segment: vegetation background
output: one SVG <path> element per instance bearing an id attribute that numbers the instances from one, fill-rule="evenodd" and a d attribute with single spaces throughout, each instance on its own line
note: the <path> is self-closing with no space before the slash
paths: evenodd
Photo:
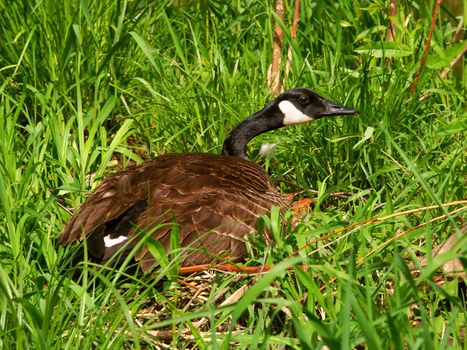
<path id="1" fill-rule="evenodd" d="M 82 263 L 70 269 L 73 248 L 58 247 L 55 242 L 70 215 L 64 208 L 76 208 L 106 174 L 165 152 L 220 152 L 223 139 L 232 126 L 270 100 L 267 75 L 271 62 L 275 22 L 274 3 L 265 0 L 223 1 L 100 1 L 4 0 L 0 6 L 0 348 L 43 349 L 158 348 L 370 348 L 466 348 L 465 274 L 443 274 L 447 262 L 459 257 L 465 264 L 467 243 L 462 228 L 465 218 L 467 72 L 465 68 L 467 1 L 445 1 L 435 16 L 435 28 L 430 31 L 436 1 L 302 1 L 296 37 L 291 34 L 294 1 L 285 1 L 283 55 L 291 48 L 292 60 L 285 86 L 308 86 L 331 99 L 360 109 L 360 116 L 332 118 L 263 135 L 251 142 L 250 156 L 264 166 L 284 192 L 299 192 L 298 198 L 314 198 L 306 218 L 286 237 L 280 237 L 277 212 L 263 221 L 275 231 L 277 244 L 253 255 L 248 265 L 268 264 L 276 266 L 263 276 L 208 271 L 189 276 L 177 276 L 177 258 L 149 276 Z M 381 217 L 311 245 L 290 258 L 292 252 L 319 237 L 352 224 Z M 262 143 L 277 143 L 273 158 L 258 154 Z M 459 239 L 444 253 L 437 253 L 435 247 L 452 236 Z M 426 64 L 420 69 L 428 33 L 432 33 Z M 418 71 L 421 75 L 412 94 L 413 82 Z M 398 5 L 390 18 L 390 3 Z M 392 214 L 413 209 L 409 215 Z M 308 265 L 306 273 L 296 266 Z"/>

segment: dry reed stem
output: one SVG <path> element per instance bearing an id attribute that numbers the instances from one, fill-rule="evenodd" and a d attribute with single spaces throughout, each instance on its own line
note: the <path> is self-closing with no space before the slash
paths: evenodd
<path id="1" fill-rule="evenodd" d="M 462 200 L 447 203 L 406 210 L 390 214 L 379 218 L 375 218 L 355 223 L 318 238 L 310 242 L 293 252 L 291 256 L 297 255 L 301 251 L 310 246 L 346 231 L 350 231 L 332 241 L 314 250 L 308 254 L 312 254 L 326 247 L 351 234 L 361 228 L 369 225 L 375 222 L 382 222 L 397 217 L 414 213 L 458 205 L 467 205 L 467 200 Z M 180 268 L 179 274 L 184 274 L 209 270 L 215 270 L 221 272 L 239 272 L 247 274 L 263 274 L 275 267 L 270 265 L 250 266 L 243 266 L 231 264 L 203 264 L 199 265 L 189 266 Z M 462 207 L 450 213 L 437 217 L 429 221 L 436 221 L 453 213 L 467 209 L 467 207 Z M 381 244 L 383 246 L 391 242 L 401 235 L 397 235 L 388 241 Z M 305 265 L 300 265 L 299 268 L 305 271 L 309 268 Z M 425 225 L 427 223 L 423 223 L 412 228 L 405 232 Z M 293 265 L 289 269 L 293 270 Z"/>
<path id="2" fill-rule="evenodd" d="M 458 212 L 462 211 L 467 209 L 466 207 L 462 207 L 456 209 L 451 212 L 439 216 L 429 220 L 428 222 L 425 222 L 410 228 L 397 234 L 381 244 L 374 248 L 369 252 L 362 258 L 358 259 L 356 262 L 357 265 L 362 263 L 366 259 L 375 253 L 382 248 L 391 243 L 397 239 L 418 228 L 420 228 L 428 224 L 428 223 L 432 223 L 440 220 Z M 321 287 L 320 288 L 320 292 L 326 288 L 331 284 L 335 282 L 336 278 L 334 277 Z M 342 238 L 348 235 L 353 232 L 347 232 L 346 234 L 331 242 L 324 246 L 324 247 L 336 242 Z M 467 204 L 467 201 L 458 201 L 462 204 Z M 434 206 L 430 206 L 432 207 L 420 208 L 421 209 L 431 208 Z M 413 273 L 417 273 L 417 271 L 413 271 Z M 367 226 L 367 224 L 360 226 Z M 451 203 L 447 203 L 446 206 Z M 457 202 L 452 202 L 453 203 Z"/>
<path id="3" fill-rule="evenodd" d="M 391 17 L 393 17 L 397 15 L 397 0 L 391 0 L 390 5 L 388 12 L 388 18 L 389 16 L 388 23 L 389 29 L 387 33 L 387 41 L 389 42 L 393 42 L 395 38 L 396 29 L 396 25 L 395 24 L 391 19 Z"/>
<path id="4" fill-rule="evenodd" d="M 291 40 L 294 41 L 296 37 L 298 24 L 299 20 L 300 10 L 301 4 L 301 0 L 295 0 L 294 11 L 291 33 Z M 292 45 L 290 45 L 288 49 L 285 71 L 284 81 L 286 81 L 290 70 L 292 59 Z"/>
<path id="5" fill-rule="evenodd" d="M 282 59 L 282 49 L 284 33 L 281 27 L 276 20 L 275 25 L 273 48 L 273 53 L 272 62 L 269 68 L 268 73 L 268 83 L 270 91 L 273 96 L 277 96 L 282 90 L 280 75 L 280 70 Z M 284 0 L 276 0 L 275 7 L 275 13 L 283 22 L 285 10 L 284 5 Z"/>
<path id="6" fill-rule="evenodd" d="M 426 43 L 424 52 L 420 66 L 419 70 L 417 72 L 411 88 L 410 94 L 411 96 L 414 92 L 418 82 L 418 80 L 421 74 L 421 72 L 424 67 L 430 46 L 431 42 L 432 34 L 433 34 L 436 23 L 437 15 L 438 13 L 441 0 L 436 0 L 435 3 L 433 10 L 432 17 L 432 21 L 430 29 L 428 35 Z"/>
<path id="7" fill-rule="evenodd" d="M 327 235 L 323 236 L 308 243 L 294 252 L 293 255 L 295 255 L 299 252 L 307 247 L 316 243 L 327 239 L 340 233 L 348 230 L 351 228 L 358 227 L 358 228 L 366 226 L 374 222 L 379 222 L 387 220 L 396 217 L 409 214 L 435 209 L 457 205 L 463 205 L 467 204 L 467 200 L 460 200 L 462 201 L 457 201 L 446 203 L 439 205 L 435 205 L 402 211 L 390 214 L 383 217 L 370 219 L 360 222 L 352 224 L 341 229 L 335 231 Z"/>
<path id="8" fill-rule="evenodd" d="M 449 72 L 460 60 L 467 51 L 467 46 L 466 46 L 461 53 L 459 53 L 453 61 L 444 69 L 440 75 L 441 79 L 443 79 L 444 80 Z"/>
<path id="9" fill-rule="evenodd" d="M 357 260 L 357 264 L 361 263 L 367 258 L 385 246 L 391 243 L 397 239 L 416 229 L 420 228 L 430 223 L 432 223 L 438 221 L 458 212 L 462 211 L 466 209 L 467 209 L 466 207 L 462 207 L 456 209 L 451 212 L 439 216 L 431 219 L 428 221 L 415 226 L 408 229 L 397 234 L 381 244 L 374 248 L 369 252 L 364 257 Z"/>

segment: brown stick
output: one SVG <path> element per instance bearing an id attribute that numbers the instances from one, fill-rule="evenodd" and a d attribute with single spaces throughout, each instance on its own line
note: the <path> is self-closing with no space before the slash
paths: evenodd
<path id="1" fill-rule="evenodd" d="M 277 96 L 281 91 L 281 87 L 280 70 L 282 59 L 282 49 L 284 33 L 281 27 L 276 20 L 275 27 L 273 46 L 273 55 L 272 62 L 269 68 L 268 72 L 268 76 L 269 88 L 272 95 Z M 275 12 L 279 18 L 283 21 L 285 12 L 283 0 L 276 0 L 275 8 Z"/>
<path id="2" fill-rule="evenodd" d="M 432 35 L 434 31 L 435 26 L 441 0 L 436 0 L 435 3 L 433 10 L 432 17 L 432 21 L 429 33 L 428 34 L 427 41 L 426 43 L 424 52 L 421 63 L 420 64 L 420 68 L 416 74 L 410 93 L 411 96 L 413 94 L 417 85 L 421 72 L 424 67 L 430 46 Z"/>
<path id="3" fill-rule="evenodd" d="M 365 220 L 360 222 L 354 223 L 350 225 L 314 240 L 308 243 L 291 254 L 296 255 L 302 250 L 316 243 L 327 239 L 333 236 L 348 230 L 351 228 L 358 226 L 365 226 L 374 222 L 384 221 L 388 219 L 417 212 L 435 209 L 442 207 L 447 207 L 457 205 L 463 205 L 467 204 L 467 200 L 462 200 L 458 201 L 450 202 L 440 205 L 435 205 L 407 210 L 390 214 L 386 216 L 382 217 Z"/>
<path id="4" fill-rule="evenodd" d="M 295 0 L 294 13 L 291 32 L 291 41 L 293 42 L 295 40 L 296 36 L 299 19 L 300 10 L 301 4 L 301 0 Z M 290 71 L 291 64 L 292 58 L 292 42 L 288 48 L 288 51 L 284 78 L 284 80 L 286 80 Z"/>
<path id="5" fill-rule="evenodd" d="M 420 224 L 410 228 L 402 232 L 400 232 L 383 243 L 379 244 L 376 248 L 373 249 L 362 258 L 360 258 L 355 262 L 360 265 L 363 261 L 383 247 L 412 231 L 416 229 L 424 226 L 428 224 L 444 218 L 454 213 L 459 212 L 466 209 L 464 208 L 458 208 L 448 214 L 444 214 L 440 216 L 436 217 L 432 219 L 427 222 L 424 222 Z M 325 290 L 328 286 L 336 281 L 338 277 L 333 277 L 327 283 L 320 287 L 320 291 Z M 419 271 L 412 271 L 412 274 L 415 278 Z M 457 204 L 455 201 L 453 205 Z M 426 209 L 425 207 L 420 209 Z M 460 201 L 463 202 L 467 202 L 467 201 Z M 447 203 L 450 204 L 452 203 Z"/>
<path id="6" fill-rule="evenodd" d="M 395 37 L 396 27 L 395 23 L 390 18 L 396 16 L 397 12 L 397 0 L 391 0 L 389 9 L 388 14 L 389 18 L 388 23 L 389 29 L 387 35 L 387 41 L 389 42 L 393 42 Z"/>
<path id="7" fill-rule="evenodd" d="M 239 272 L 249 274 L 261 274 L 270 271 L 274 266 L 269 265 L 251 266 L 242 266 L 231 264 L 200 264 L 202 265 L 197 265 L 182 267 L 180 268 L 179 273 L 180 275 L 209 270 L 215 270 L 223 272 Z M 305 264 L 298 267 L 305 271 L 309 268 Z M 291 266 L 287 269 L 292 270 L 294 266 Z"/>
<path id="8" fill-rule="evenodd" d="M 444 80 L 449 72 L 457 63 L 463 56 L 467 51 L 467 45 L 462 52 L 458 54 L 454 60 L 450 63 L 450 65 L 445 68 L 440 75 L 441 79 L 443 79 Z"/>
<path id="9" fill-rule="evenodd" d="M 292 40 L 296 38 L 297 29 L 299 20 L 300 9 L 301 5 L 301 0 L 296 0 L 295 2 L 294 11 L 294 15 L 292 24 L 291 35 Z"/>
<path id="10" fill-rule="evenodd" d="M 323 241 L 331 237 L 355 227 L 360 226 L 365 226 L 375 222 L 379 222 L 400 216 L 429 210 L 458 205 L 467 205 L 467 200 L 461 200 L 452 202 L 444 203 L 440 205 L 435 205 L 407 210 L 390 214 L 383 217 L 370 219 L 355 223 L 314 240 L 303 246 L 291 254 L 291 256 L 297 255 L 302 250 L 318 242 Z M 209 270 L 215 270 L 223 272 L 240 272 L 248 274 L 259 274 L 264 273 L 272 269 L 274 266 L 267 265 L 253 266 L 242 266 L 230 264 L 206 264 L 182 267 L 181 267 L 178 274 L 185 274 Z M 301 265 L 298 267 L 304 271 L 308 270 L 308 265 Z M 287 269 L 292 270 L 294 266 L 291 266 Z M 462 208 L 463 211 L 466 208 Z"/>

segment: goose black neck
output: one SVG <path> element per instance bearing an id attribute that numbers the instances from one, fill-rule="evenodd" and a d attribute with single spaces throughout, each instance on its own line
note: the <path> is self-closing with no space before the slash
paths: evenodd
<path id="1" fill-rule="evenodd" d="M 245 150 L 249 141 L 258 135 L 284 126 L 283 122 L 284 116 L 277 106 L 272 103 L 258 113 L 254 114 L 241 122 L 230 131 L 224 142 L 222 153 L 223 155 L 238 156 L 248 160 Z"/>

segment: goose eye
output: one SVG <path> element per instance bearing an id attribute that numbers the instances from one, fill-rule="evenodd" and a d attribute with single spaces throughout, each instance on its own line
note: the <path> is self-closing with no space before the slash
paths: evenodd
<path id="1" fill-rule="evenodd" d="M 304 95 L 301 95 L 299 98 L 299 102 L 302 104 L 306 104 L 310 101 L 309 100 L 308 96 Z"/>

